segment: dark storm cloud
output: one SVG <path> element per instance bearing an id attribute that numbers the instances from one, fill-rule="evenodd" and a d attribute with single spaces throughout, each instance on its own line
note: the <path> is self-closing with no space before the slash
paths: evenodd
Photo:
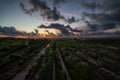
<path id="1" fill-rule="evenodd" d="M 20 31 L 18 30 L 14 27 L 9 27 L 5 26 L 1 27 L 0 25 L 0 34 L 2 35 L 15 36 L 30 36 L 28 35 L 36 36 L 38 34 L 38 30 L 36 29 L 34 29 L 34 32 L 32 32 L 28 33 L 24 31 Z"/>
<path id="2" fill-rule="evenodd" d="M 53 4 L 57 4 L 61 3 L 66 2 L 66 0 L 51 0 L 55 3 Z"/>
<path id="3" fill-rule="evenodd" d="M 61 4 L 62 3 L 64 3 L 68 0 L 49 0 L 52 1 L 54 6 L 57 6 Z"/>
<path id="4" fill-rule="evenodd" d="M 72 29 L 69 25 L 65 26 L 61 24 L 57 23 L 53 24 L 51 24 L 48 26 L 43 25 L 43 24 L 37 27 L 40 28 L 44 28 L 48 29 L 46 28 L 51 29 L 55 29 L 60 30 L 62 34 L 67 35 L 73 35 L 73 32 L 77 32 L 80 33 L 81 31 L 80 30 Z"/>
<path id="5" fill-rule="evenodd" d="M 28 10 L 26 9 L 24 4 L 22 3 L 20 3 L 20 7 L 24 12 L 24 13 L 32 15 L 32 13 Z"/>
<path id="6" fill-rule="evenodd" d="M 71 23 L 79 21 L 75 19 L 75 17 L 70 18 L 72 19 L 67 19 L 62 15 L 61 14 L 55 6 L 54 5 L 53 9 L 50 7 L 48 5 L 45 1 L 41 0 L 29 0 L 30 5 L 31 3 L 32 8 L 30 9 L 26 9 L 24 4 L 22 3 L 20 3 L 20 6 L 24 12 L 31 15 L 31 14 L 36 13 L 37 13 L 45 19 L 47 19 L 49 21 L 55 21 L 62 20 L 67 22 L 71 24 Z M 55 1 L 57 2 L 58 1 L 60 0 L 58 0 L 56 1 L 56 0 Z"/>
<path id="7" fill-rule="evenodd" d="M 31 12 L 35 12 L 39 13 L 42 17 L 48 20 L 56 21 L 62 18 L 63 18 L 60 13 L 55 6 L 52 10 L 50 7 L 49 8 L 46 2 L 45 1 L 37 0 L 29 0 L 29 2 L 33 7 L 31 10 Z"/>
<path id="8" fill-rule="evenodd" d="M 85 22 L 89 27 L 91 30 L 92 31 L 93 31 L 106 30 L 116 28 L 116 24 L 114 23 L 109 23 L 98 25 L 100 24 L 92 23 L 88 22 L 90 21 L 85 21 Z"/>
<path id="9" fill-rule="evenodd" d="M 40 32 L 36 29 L 34 29 L 36 35 L 37 34 Z"/>
<path id="10" fill-rule="evenodd" d="M 26 33 L 27 32 L 22 32 L 15 29 L 17 28 L 13 27 L 1 27 L 0 25 L 0 34 L 13 35 L 25 35 Z"/>
<path id="11" fill-rule="evenodd" d="M 70 24 L 75 22 L 79 22 L 79 19 L 76 19 L 73 15 L 72 17 L 67 19 L 66 22 L 68 22 Z"/>
<path id="12" fill-rule="evenodd" d="M 98 25 L 94 23 L 90 23 L 89 21 L 85 21 L 86 24 L 88 24 L 86 25 L 90 27 L 91 31 L 97 31 L 98 29 Z"/>
<path id="13" fill-rule="evenodd" d="M 27 14 L 31 13 L 34 14 L 32 13 L 37 13 L 44 18 L 48 20 L 52 20 L 55 21 L 61 19 L 59 18 L 63 18 L 62 17 L 56 7 L 55 6 L 53 10 L 49 7 L 48 7 L 46 2 L 45 1 L 37 0 L 29 0 L 29 2 L 32 6 L 32 8 L 30 9 L 25 9 L 25 6 L 24 8 L 23 3 L 21 3 L 21 7 L 25 13 L 26 11 L 30 13 Z"/>
<path id="14" fill-rule="evenodd" d="M 109 14 L 103 13 L 96 13 L 98 14 L 94 13 L 89 13 L 85 12 L 82 14 L 86 17 L 90 18 L 92 22 L 99 24 L 103 25 L 101 24 L 106 24 L 109 23 L 107 24 L 112 23 L 114 22 L 115 23 L 116 22 L 114 18 Z"/>
<path id="15" fill-rule="evenodd" d="M 111 21 L 112 20 L 113 21 L 120 22 L 120 10 L 119 12 L 120 8 L 120 0 L 114 0 L 116 1 L 112 0 L 102 0 L 100 1 L 102 2 L 97 4 L 97 2 L 91 3 L 88 8 L 87 5 L 83 4 L 84 7 L 87 7 L 87 9 L 92 9 L 97 8 L 97 10 L 93 13 L 91 13 L 87 12 L 87 16 L 88 16 L 93 19 L 96 19 L 97 22 L 100 18 L 101 22 L 102 20 L 106 20 L 108 23 L 109 19 Z M 102 12 L 103 13 L 98 12 L 100 9 Z M 84 1 L 84 3 L 89 4 L 89 3 Z M 84 0 L 80 0 L 82 1 Z M 95 7 L 92 7 L 93 6 Z M 86 14 L 85 15 L 86 17 Z"/>
<path id="16" fill-rule="evenodd" d="M 43 24 L 38 27 L 39 28 L 44 28 L 55 29 L 60 30 L 62 34 L 70 35 L 68 34 L 70 34 L 69 31 L 68 31 L 66 26 L 56 23 L 57 24 L 51 24 L 48 26 L 43 25 Z"/>
<path id="17" fill-rule="evenodd" d="M 80 2 L 81 6 L 82 6 L 87 9 L 95 10 L 96 8 L 100 8 L 101 6 L 101 4 L 96 2 L 96 1 L 91 0 L 91 2 L 89 2 L 85 0 L 80 0 Z"/>
<path id="18" fill-rule="evenodd" d="M 103 30 L 111 29 L 116 28 L 116 24 L 114 23 L 108 23 L 110 24 L 106 24 L 102 25 Z"/>
<path id="19" fill-rule="evenodd" d="M 99 8 L 105 10 L 115 12 L 117 11 L 117 13 L 120 8 L 120 0 L 102 0 L 102 4 L 100 5 L 103 6 Z"/>
<path id="20" fill-rule="evenodd" d="M 93 23 L 99 25 L 96 27 L 102 27 L 104 29 L 108 29 L 113 27 L 113 28 L 117 25 L 115 24 L 120 24 L 120 10 L 119 12 L 120 8 L 120 0 L 104 0 L 98 1 L 96 0 L 96 2 L 92 0 L 94 2 L 88 2 L 84 0 L 80 0 L 81 2 L 81 6 L 82 4 L 83 8 L 91 10 L 95 10 L 93 12 L 89 11 L 91 12 L 87 11 L 83 13 L 83 16 L 92 20 L 89 20 L 89 23 Z M 93 25 L 88 25 L 91 26 Z M 109 28 L 108 26 L 109 24 Z M 93 26 L 94 28 L 94 25 Z"/>

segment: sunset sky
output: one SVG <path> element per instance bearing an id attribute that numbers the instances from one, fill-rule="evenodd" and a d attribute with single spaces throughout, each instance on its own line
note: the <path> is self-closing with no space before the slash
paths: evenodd
<path id="1" fill-rule="evenodd" d="M 45 31 L 47 28 L 48 32 L 47 34 L 50 33 L 50 32 L 55 34 L 56 32 L 68 30 L 69 32 L 64 33 L 64 34 L 68 33 L 72 34 L 77 32 L 78 33 L 82 31 L 88 31 L 101 32 L 99 31 L 106 32 L 110 32 L 118 30 L 117 32 L 119 32 L 120 30 L 120 7 L 120 0 L 0 0 L 0 25 L 3 27 L 9 27 L 11 26 L 16 28 L 17 30 L 22 31 L 31 32 L 35 29 L 39 31 L 39 33 L 47 32 Z M 68 24 L 70 27 L 65 28 Z M 51 24 L 55 24 L 54 27 L 52 26 L 51 25 Z M 40 27 L 38 27 L 42 25 L 44 25 L 44 27 Z M 58 27 L 56 29 L 56 26 L 60 26 Z M 54 29 L 53 30 L 53 31 L 50 30 Z M 59 31 L 55 31 L 58 30 L 60 30 Z"/>
<path id="2" fill-rule="evenodd" d="M 26 5 L 27 5 L 28 8 L 31 7 L 28 2 L 28 0 L 1 0 L 0 3 L 0 25 L 5 26 L 13 26 L 20 30 L 31 31 L 35 28 L 41 24 L 48 24 L 53 22 L 46 21 L 41 18 L 41 16 L 33 15 L 35 16 L 26 15 L 21 9 L 19 5 L 20 5 L 20 2 L 22 2 Z M 61 4 L 60 8 L 59 8 L 61 13 L 65 16 L 68 17 L 74 16 L 76 17 L 80 17 L 81 12 L 79 0 L 73 1 L 75 0 L 70 0 L 70 2 L 68 3 Z M 73 24 L 70 25 L 74 27 L 79 27 L 80 23 L 75 23 Z M 63 22 L 63 21 L 55 21 L 63 24 L 68 24 Z M 49 3 L 52 4 L 50 0 L 46 0 L 49 5 Z M 72 8 L 71 6 L 72 4 Z"/>

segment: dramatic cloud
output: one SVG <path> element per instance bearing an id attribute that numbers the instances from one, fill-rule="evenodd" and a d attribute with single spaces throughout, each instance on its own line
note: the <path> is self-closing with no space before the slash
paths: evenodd
<path id="1" fill-rule="evenodd" d="M 49 30 L 46 30 L 44 31 L 48 33 L 48 36 L 58 36 L 53 33 L 54 32 L 49 32 Z"/>
<path id="2" fill-rule="evenodd" d="M 24 12 L 25 13 L 31 15 L 33 14 L 30 12 L 30 11 L 26 9 L 23 3 L 20 3 L 20 7 Z"/>
<path id="3" fill-rule="evenodd" d="M 34 36 L 38 34 L 38 30 L 36 29 L 35 28 L 35 32 L 28 33 L 24 31 L 20 31 L 18 30 L 14 27 L 5 27 L 7 26 L 1 27 L 0 25 L 0 35 L 4 35 L 13 36 L 30 36 L 28 35 Z"/>
<path id="4" fill-rule="evenodd" d="M 95 23 L 90 23 L 89 21 L 85 21 L 85 22 L 89 27 L 91 31 L 98 31 L 110 29 L 116 28 L 116 24 L 114 23 L 109 23 L 100 25 Z"/>
<path id="5" fill-rule="evenodd" d="M 37 34 L 40 32 L 36 29 L 34 29 L 36 35 Z"/>
<path id="6" fill-rule="evenodd" d="M 70 34 L 69 31 L 68 31 L 66 26 L 56 23 L 57 24 L 50 24 L 49 26 L 41 25 L 37 28 L 48 28 L 51 29 L 49 28 L 60 30 L 62 34 L 70 35 L 68 34 Z"/>
<path id="7" fill-rule="evenodd" d="M 116 25 L 120 24 L 120 10 L 119 12 L 120 8 L 120 0 L 105 0 L 97 1 L 99 0 L 94 1 L 96 0 L 91 0 L 91 2 L 89 2 L 85 0 L 80 0 L 81 2 L 82 7 L 89 10 L 94 10 L 92 11 L 87 11 L 83 13 L 84 18 L 88 19 L 89 17 L 89 21 L 88 20 L 84 20 L 89 22 L 87 22 L 87 23 L 91 28 L 91 25 L 93 29 L 94 28 L 99 27 L 97 28 L 98 30 L 100 26 L 101 28 L 102 26 L 103 31 L 105 29 L 110 29 L 108 28 L 112 29 L 110 28 L 115 28 Z"/>
<path id="8" fill-rule="evenodd" d="M 95 10 L 96 8 L 100 8 L 101 7 L 100 3 L 95 2 L 95 1 L 96 0 L 92 1 L 94 0 L 91 0 L 91 2 L 89 2 L 85 0 L 80 0 L 81 6 L 82 6 L 87 9 Z"/>
<path id="9" fill-rule="evenodd" d="M 30 15 L 35 14 L 36 14 L 37 12 L 38 16 L 42 16 L 44 20 L 52 21 L 56 21 L 63 20 L 63 21 L 68 23 L 70 24 L 75 22 L 84 21 L 89 27 L 91 31 L 99 31 L 103 30 L 112 29 L 116 28 L 116 25 L 120 25 L 120 0 L 78 0 L 80 1 L 80 5 L 82 9 L 81 10 L 80 12 L 83 11 L 83 14 L 80 14 L 82 18 L 80 19 L 76 19 L 76 17 L 72 16 L 71 18 L 67 18 L 63 15 L 61 13 L 58 9 L 58 7 L 61 3 L 62 4 L 66 2 L 68 2 L 71 0 L 48 0 L 50 1 L 46 0 L 28 0 L 30 5 L 31 5 L 31 8 L 29 9 L 25 8 L 25 6 L 22 2 L 20 5 L 21 8 L 25 13 Z M 52 24 L 48 26 L 42 25 L 38 27 L 41 28 L 52 28 L 60 30 L 62 34 L 69 35 L 73 35 L 71 34 L 78 32 L 76 33 L 80 33 L 81 31 L 74 29 L 73 30 L 70 26 L 66 26 L 59 24 Z M 46 1 L 51 2 L 49 6 Z M 53 34 L 48 31 L 45 31 L 49 34 Z"/>
<path id="10" fill-rule="evenodd" d="M 30 5 L 31 3 L 32 8 L 30 9 L 26 9 L 24 4 L 22 3 L 20 3 L 20 8 L 26 13 L 30 15 L 34 13 L 37 13 L 45 19 L 49 21 L 55 21 L 62 20 L 67 22 L 71 24 L 71 23 L 76 22 L 77 22 L 79 21 L 74 18 L 76 17 L 73 17 L 69 19 L 67 19 L 62 15 L 61 14 L 55 6 L 54 6 L 52 10 L 52 8 L 48 6 L 46 2 L 42 0 L 29 0 Z M 59 4 L 59 0 L 54 0 L 55 4 L 56 3 L 58 2 Z"/>
<path id="11" fill-rule="evenodd" d="M 53 1 L 53 5 L 56 6 L 61 5 L 59 4 L 64 3 L 68 0 L 50 0 Z"/>
<path id="12" fill-rule="evenodd" d="M 66 2 L 66 0 L 51 0 L 55 3 L 53 4 L 57 4 L 61 3 Z"/>
<path id="13" fill-rule="evenodd" d="M 40 28 L 52 29 L 56 29 L 62 32 L 61 33 L 61 34 L 66 35 L 74 35 L 74 33 L 76 33 L 80 34 L 81 31 L 76 29 L 72 29 L 69 25 L 65 26 L 61 24 L 55 23 L 56 24 L 51 24 L 48 26 L 43 25 L 43 24 L 37 27 Z"/>
<path id="14" fill-rule="evenodd" d="M 1 27 L 0 25 L 0 34 L 15 35 L 24 35 L 24 32 L 19 31 L 17 30 L 13 27 Z"/>
<path id="15" fill-rule="evenodd" d="M 75 17 L 73 15 L 72 17 L 67 19 L 66 22 L 68 22 L 70 24 L 75 22 L 79 22 L 80 19 L 75 19 Z"/>
<path id="16" fill-rule="evenodd" d="M 116 1 L 112 0 L 101 0 L 101 3 L 96 4 L 98 3 L 96 2 L 92 3 L 90 6 L 94 6 L 94 7 L 87 7 L 87 9 L 92 9 L 97 8 L 97 10 L 93 13 L 89 13 L 88 11 L 85 15 L 85 16 L 89 16 L 91 18 L 95 20 L 96 18 L 96 21 L 100 21 L 101 20 L 102 21 L 103 20 L 108 22 L 109 20 L 111 23 L 111 20 L 115 22 L 120 22 L 120 10 L 119 12 L 120 8 L 120 5 L 119 7 L 120 3 L 120 0 L 114 0 Z M 82 5 L 85 7 L 86 7 L 86 5 Z M 85 3 L 88 4 L 88 2 Z M 102 10 L 101 11 L 101 12 L 98 11 Z M 84 0 L 80 0 L 82 1 Z M 93 5 L 97 5 L 95 6 Z"/>

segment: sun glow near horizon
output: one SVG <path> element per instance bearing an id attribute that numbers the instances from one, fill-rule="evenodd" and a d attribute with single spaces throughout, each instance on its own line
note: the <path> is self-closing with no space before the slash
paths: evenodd
<path id="1" fill-rule="evenodd" d="M 60 34 L 62 32 L 60 30 L 54 29 L 39 29 L 39 32 L 40 36 L 45 36 L 43 37 L 47 36 L 51 36 L 56 35 L 56 36 Z"/>

